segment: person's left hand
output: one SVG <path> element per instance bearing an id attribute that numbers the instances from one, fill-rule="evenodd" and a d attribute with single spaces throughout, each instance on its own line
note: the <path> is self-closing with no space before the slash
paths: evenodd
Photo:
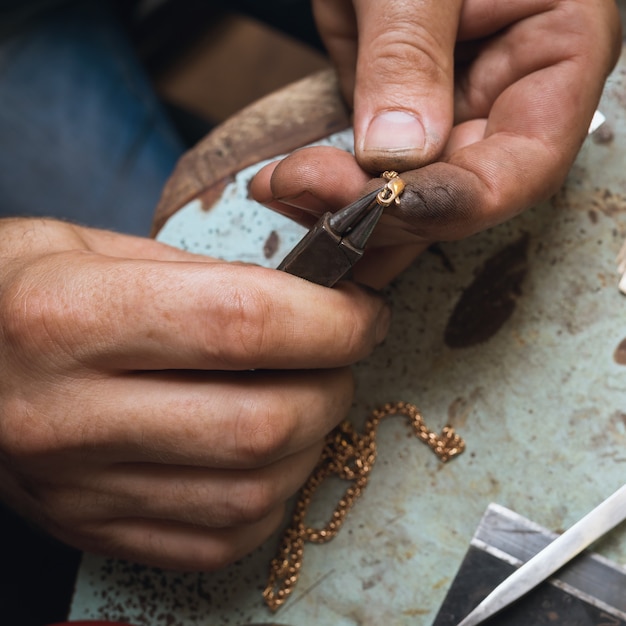
<path id="1" fill-rule="evenodd" d="M 391 312 L 382 298 L 350 283 L 330 290 L 282 272 L 188 253 L 155 241 L 49 219 L 4 218 L 0 226 L 0 501 L 56 538 L 79 549 L 169 569 L 205 571 L 219 569 L 251 552 L 281 526 L 288 500 L 297 492 L 317 464 L 327 434 L 346 417 L 353 399 L 354 383 L 349 365 L 369 355 L 386 336 Z"/>
<path id="2" fill-rule="evenodd" d="M 371 182 L 371 174 L 394 168 L 408 184 L 399 207 L 389 208 L 356 275 L 358 280 L 379 288 L 388 282 L 432 242 L 459 239 L 501 223 L 553 194 L 564 180 L 585 138 L 607 77 L 616 62 L 620 48 L 620 19 L 614 2 L 602 0 L 523 0 L 513 3 L 484 0 L 409 3 L 399 0 L 377 3 L 366 0 L 314 0 L 319 27 L 337 67 L 346 100 L 354 105 L 355 156 L 330 148 L 305 148 L 259 172 L 251 184 L 252 197 L 309 227 L 323 211 L 341 208 L 381 181 Z"/>

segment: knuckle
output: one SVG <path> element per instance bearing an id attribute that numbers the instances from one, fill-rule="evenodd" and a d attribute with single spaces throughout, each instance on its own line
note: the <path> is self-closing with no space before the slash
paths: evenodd
<path id="1" fill-rule="evenodd" d="M 375 343 L 371 325 L 365 317 L 362 312 L 353 307 L 347 307 L 342 310 L 336 312 L 338 317 L 337 324 L 338 331 L 334 334 L 333 339 L 335 354 L 344 356 L 341 360 L 343 365 L 347 365 L 355 362 L 369 355 L 373 349 Z"/>
<path id="2" fill-rule="evenodd" d="M 274 510 L 277 505 L 277 495 L 274 487 L 269 480 L 262 478 L 256 478 L 251 481 L 245 481 L 233 490 L 229 507 L 231 520 L 233 524 L 239 525 L 253 524 L 265 518 Z"/>
<path id="3" fill-rule="evenodd" d="M 54 487 L 51 485 L 40 486 L 38 493 L 38 499 L 42 510 L 48 518 L 56 525 L 62 527 L 80 527 L 88 515 L 89 509 L 85 500 L 84 495 L 80 489 L 75 489 L 59 487 Z"/>
<path id="4" fill-rule="evenodd" d="M 235 418 L 233 430 L 235 453 L 239 461 L 247 466 L 263 466 L 273 461 L 286 450 L 293 436 L 293 418 L 284 411 L 278 404 L 264 402 L 261 398 L 256 397 L 243 404 Z"/>
<path id="5" fill-rule="evenodd" d="M 588 59 L 594 60 L 608 72 L 618 58 L 621 47 L 621 21 L 617 3 L 598 0 L 582 3 L 575 0 L 552 0 L 549 7 L 551 17 L 550 26 L 552 31 L 564 35 L 561 39 L 568 44 L 567 50 L 569 54 L 585 59 L 584 65 L 587 66 Z"/>
<path id="6" fill-rule="evenodd" d="M 0 331 L 7 350 L 14 355 L 21 354 L 23 359 L 33 354 L 41 355 L 42 345 L 61 347 L 69 340 L 68 333 L 77 326 L 79 311 L 68 299 L 68 294 L 62 289 L 56 288 L 51 277 L 51 270 L 42 269 L 37 278 L 25 272 L 19 272 L 3 284 L 0 293 Z"/>
<path id="7" fill-rule="evenodd" d="M 53 447 L 53 439 L 45 421 L 33 408 L 30 402 L 16 396 L 9 398 L 3 398 L 2 414 L 0 420 L 0 444 L 3 454 L 11 460 L 13 464 L 22 465 L 30 460 L 35 459 L 48 453 Z"/>
<path id="8" fill-rule="evenodd" d="M 185 563 L 185 569 L 212 572 L 220 570 L 232 564 L 239 556 L 238 552 L 235 546 L 231 543 L 225 541 L 204 549 L 200 548 L 199 552 L 190 561 Z"/>
<path id="9" fill-rule="evenodd" d="M 324 415 L 331 416 L 331 426 L 334 426 L 346 417 L 350 409 L 354 397 L 356 386 L 356 382 L 353 369 L 348 367 L 329 370 L 324 388 L 325 396 Z"/>
<path id="10" fill-rule="evenodd" d="M 247 365 L 254 366 L 268 349 L 271 339 L 269 334 L 273 308 L 271 300 L 261 289 L 251 288 L 249 284 L 239 285 L 231 285 L 220 297 L 218 305 L 221 309 L 216 317 L 220 324 L 219 333 L 221 339 L 219 343 L 217 358 L 225 367 L 238 369 Z M 214 338 L 215 329 L 211 329 L 211 338 Z"/>
<path id="11" fill-rule="evenodd" d="M 33 348 L 41 344 L 42 322 L 48 317 L 44 312 L 46 305 L 39 291 L 28 287 L 20 278 L 15 278 L 3 286 L 0 296 L 0 328 L 2 329 L 4 344 L 15 352 Z"/>
<path id="12" fill-rule="evenodd" d="M 393 80 L 392 76 L 399 76 L 414 75 L 417 69 L 424 84 L 436 84 L 446 80 L 452 70 L 452 55 L 445 54 L 438 39 L 429 29 L 410 21 L 405 20 L 400 22 L 394 22 L 394 28 L 382 31 L 374 40 L 372 48 L 376 50 L 377 57 L 372 61 L 379 66 L 378 70 L 379 75 L 384 75 Z"/>
<path id="13" fill-rule="evenodd" d="M 456 88 L 457 92 L 462 95 L 462 102 L 463 104 L 462 111 L 457 104 L 457 115 L 461 114 L 460 118 L 464 120 L 480 117 L 487 117 L 491 109 L 494 98 L 494 93 L 487 81 L 490 75 L 479 74 L 475 74 L 470 75 L 461 75 L 457 81 Z"/>

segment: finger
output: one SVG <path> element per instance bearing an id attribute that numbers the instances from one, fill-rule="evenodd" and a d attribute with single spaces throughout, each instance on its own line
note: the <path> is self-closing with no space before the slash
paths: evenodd
<path id="1" fill-rule="evenodd" d="M 125 258 L 146 259 L 170 261 L 189 261 L 212 262 L 216 260 L 202 255 L 193 254 L 150 239 L 103 230 L 90 228 L 50 219 L 16 219 L 4 218 L 0 232 L 0 245 L 4 255 L 8 258 L 12 256 L 19 257 L 23 259 L 70 250 L 89 250 L 104 255 Z"/>
<path id="2" fill-rule="evenodd" d="M 542 12 L 525 17 L 521 21 L 512 23 L 499 35 L 493 37 L 481 46 L 479 55 L 465 68 L 456 84 L 455 110 L 456 122 L 488 116 L 496 100 L 506 89 L 525 77 L 548 68 L 570 64 L 577 68 L 581 83 L 595 84 L 590 93 L 595 94 L 616 59 L 618 37 L 605 35 L 616 29 L 607 23 L 603 24 L 607 12 L 598 10 L 592 13 L 578 2 L 549 3 L 550 9 L 544 6 Z M 564 101 L 563 106 L 570 106 L 569 101 Z M 472 21 L 479 21 L 476 15 Z M 597 37 L 589 36 L 595 32 Z"/>
<path id="3" fill-rule="evenodd" d="M 215 262 L 219 259 L 199 254 L 193 253 L 147 238 L 88 228 L 81 228 L 80 234 L 89 249 L 100 254 L 127 259 L 137 259 L 171 261 Z"/>
<path id="4" fill-rule="evenodd" d="M 343 95 L 347 103 L 352 107 L 355 81 L 355 71 L 357 62 L 358 44 L 359 33 L 358 33 L 356 17 L 352 0 L 313 0 L 312 5 L 315 20 L 321 37 L 336 69 L 342 89 Z"/>
<path id="5" fill-rule="evenodd" d="M 309 228 L 324 211 L 334 211 L 352 202 L 361 194 L 383 184 L 382 180 L 373 180 L 360 168 L 351 154 L 334 148 L 322 147 L 313 147 L 300 150 L 280 161 L 266 166 L 258 180 L 254 180 L 249 190 L 256 200 Z M 408 244 L 405 230 L 400 227 L 388 233 L 384 230 L 389 221 L 384 215 L 380 226 L 368 244 L 365 255 L 354 268 L 353 277 L 358 283 L 380 290 L 405 269 L 427 246 L 424 242 L 414 243 L 414 239 Z M 466 132 L 457 137 L 455 144 L 473 139 L 474 133 Z"/>
<path id="6" fill-rule="evenodd" d="M 305 450 L 265 467 L 251 471 L 196 468 L 181 466 L 130 463 L 117 465 L 104 474 L 95 486 L 92 482 L 80 487 L 80 500 L 84 506 L 76 506 L 77 489 L 60 492 L 51 504 L 57 514 L 61 516 L 66 524 L 81 526 L 99 519 L 122 519 L 132 517 L 172 521 L 210 528 L 222 528 L 256 523 L 264 518 L 295 494 L 315 467 L 323 447 L 323 440 Z M 86 507 L 84 502 L 90 502 L 91 506 Z"/>
<path id="7" fill-rule="evenodd" d="M 463 3 L 457 37 L 459 41 L 478 40 L 501 32 L 511 25 L 525 20 L 530 17 L 552 15 L 556 18 L 555 25 L 576 32 L 580 16 L 586 24 L 586 33 L 598 26 L 605 34 L 616 28 L 620 29 L 620 21 L 617 3 L 600 0 L 589 0 L 582 3 L 572 0 L 525 0 L 518 2 L 508 2 L 504 3 L 499 0 L 467 0 Z M 555 41 L 549 41 L 551 46 Z"/>
<path id="8" fill-rule="evenodd" d="M 187 571 L 211 571 L 220 569 L 243 557 L 260 545 L 278 528 L 284 518 L 284 507 L 279 507 L 262 520 L 253 524 L 221 529 L 208 529 L 174 521 L 143 519 L 139 517 L 127 519 L 118 519 L 94 525 L 80 533 L 60 530 L 53 531 L 57 537 L 85 551 L 128 560 L 160 568 Z"/>
<path id="9" fill-rule="evenodd" d="M 326 211 L 335 211 L 349 204 L 366 191 L 384 183 L 381 179 L 374 180 L 360 168 L 351 154 L 338 148 L 316 146 L 301 149 L 281 160 L 267 165 L 253 178 L 249 191 L 255 200 L 309 227 Z M 487 119 L 474 119 L 453 127 L 443 154 L 447 156 L 463 147 L 484 139 Z"/>
<path id="10" fill-rule="evenodd" d="M 450 241 L 464 238 L 503 222 L 536 203 L 548 197 L 565 173 L 558 171 L 559 180 L 547 154 L 523 139 L 512 141 L 510 137 L 494 137 L 474 144 L 454 154 L 448 162 L 437 163 L 402 175 L 407 184 L 399 207 L 390 207 L 388 211 L 404 223 L 404 228 L 425 242 Z M 529 159 L 528 151 L 532 151 L 537 158 L 534 162 Z M 473 159 L 483 159 L 479 165 Z M 540 169 L 539 164 L 544 165 L 544 171 Z"/>
<path id="11" fill-rule="evenodd" d="M 483 118 L 475 118 L 456 125 L 452 130 L 449 140 L 444 149 L 442 156 L 444 159 L 464 147 L 472 144 L 484 139 L 487 124 L 487 120 Z"/>
<path id="12" fill-rule="evenodd" d="M 64 405 L 58 408 L 41 404 L 49 396 L 46 390 L 33 391 L 30 420 L 16 437 L 16 441 L 7 441 L 5 446 L 17 465 L 23 458 L 30 469 L 45 473 L 50 461 L 50 455 L 59 449 L 57 431 L 63 430 L 63 457 L 57 459 L 58 474 L 70 483 L 81 478 L 74 476 L 76 465 L 82 464 L 96 472 L 99 467 L 132 462 L 245 470 L 262 467 L 307 449 L 322 438 L 347 415 L 353 396 L 353 382 L 350 368 L 336 370 L 232 373 L 205 375 L 200 373 L 150 374 L 121 377 L 102 381 L 89 381 L 89 395 L 76 385 Z M 48 426 L 44 434 L 30 432 L 29 422 L 40 423 L 34 417 L 40 413 Z M 86 444 L 93 450 L 88 460 L 83 457 Z"/>
<path id="13" fill-rule="evenodd" d="M 379 290 L 385 287 L 411 265 L 420 254 L 428 247 L 427 243 L 421 242 L 410 244 L 403 244 L 378 248 L 366 252 L 354 269 L 354 278 L 360 283 Z"/>
<path id="14" fill-rule="evenodd" d="M 365 0 L 354 0 L 359 30 L 359 47 L 354 98 L 354 120 L 355 148 L 357 159 L 366 170 L 379 173 L 387 169 L 406 170 L 416 168 L 434 160 L 442 151 L 452 126 L 453 116 L 453 99 L 454 49 L 462 0 L 447 2 L 432 0 L 418 3 L 396 0 L 382 3 Z"/>
<path id="15" fill-rule="evenodd" d="M 326 289 L 281 272 L 258 267 L 224 263 L 157 262 L 112 258 L 78 251 L 47 257 L 30 266 L 27 278 L 20 274 L 3 292 L 3 304 L 0 308 L 5 336 L 20 354 L 39 354 L 42 345 L 57 346 L 51 357 L 64 366 L 134 369 L 223 369 L 336 367 L 354 362 L 368 354 L 387 332 L 389 314 L 383 300 L 349 284 L 336 289 Z"/>
<path id="16" fill-rule="evenodd" d="M 484 133 L 485 138 L 453 152 L 441 163 L 428 166 L 421 172 L 404 173 L 403 178 L 409 182 L 401 200 L 401 208 L 395 215 L 403 216 L 413 232 L 431 240 L 461 238 L 504 221 L 554 193 L 562 183 L 587 133 L 590 121 L 600 98 L 604 77 L 611 69 L 614 41 L 596 44 L 594 39 L 584 35 L 580 41 L 574 36 L 572 50 L 580 50 L 574 45 L 577 40 L 583 49 L 556 63 L 531 73 L 504 90 L 493 103 Z M 586 33 L 581 23 L 574 31 Z"/>
<path id="17" fill-rule="evenodd" d="M 250 186 L 250 193 L 255 200 L 280 211 L 305 219 L 309 216 L 317 217 L 327 211 L 334 211 L 347 205 L 355 200 L 372 177 L 359 167 L 351 154 L 343 150 L 326 146 L 316 146 L 298 150 L 282 160 L 265 166 L 253 179 Z"/>
<path id="18" fill-rule="evenodd" d="M 553 9 L 556 4 L 551 0 L 525 0 L 518 2 L 508 2 L 504 3 L 500 0 L 465 0 L 462 6 L 457 39 L 461 41 L 482 39 L 500 32 L 512 24 Z"/>
<path id="19" fill-rule="evenodd" d="M 464 238 L 508 220 L 524 210 L 544 200 L 557 191 L 569 169 L 582 139 L 580 131 L 571 124 L 565 127 L 560 147 L 554 133 L 547 133 L 540 139 L 530 131 L 527 136 L 502 131 L 465 146 L 451 154 L 445 161 L 403 174 L 403 178 L 407 184 L 399 207 L 390 207 L 389 212 L 403 221 L 410 232 L 426 241 L 447 241 Z M 550 115 L 551 122 L 558 125 L 561 121 Z M 572 141 L 572 134 L 578 139 L 577 144 Z M 533 120 L 526 120 L 530 128 Z"/>

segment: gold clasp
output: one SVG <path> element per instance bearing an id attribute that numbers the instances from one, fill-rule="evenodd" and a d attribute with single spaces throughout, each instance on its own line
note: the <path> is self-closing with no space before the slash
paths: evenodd
<path id="1" fill-rule="evenodd" d="M 381 176 L 388 181 L 384 188 L 380 191 L 376 198 L 377 202 L 383 207 L 387 207 L 394 203 L 399 205 L 400 201 L 400 196 L 403 192 L 405 188 L 405 182 L 399 177 L 397 172 L 393 171 L 385 171 Z"/>

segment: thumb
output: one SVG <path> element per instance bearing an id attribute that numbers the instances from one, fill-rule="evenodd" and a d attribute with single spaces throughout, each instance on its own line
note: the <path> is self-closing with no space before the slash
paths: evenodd
<path id="1" fill-rule="evenodd" d="M 419 167 L 433 161 L 442 151 L 453 123 L 454 49 L 462 0 L 424 0 L 420 2 L 353 0 L 358 27 L 359 44 L 354 95 L 354 124 L 356 157 L 362 167 L 371 172 L 380 172 L 390 168 L 404 171 Z"/>

